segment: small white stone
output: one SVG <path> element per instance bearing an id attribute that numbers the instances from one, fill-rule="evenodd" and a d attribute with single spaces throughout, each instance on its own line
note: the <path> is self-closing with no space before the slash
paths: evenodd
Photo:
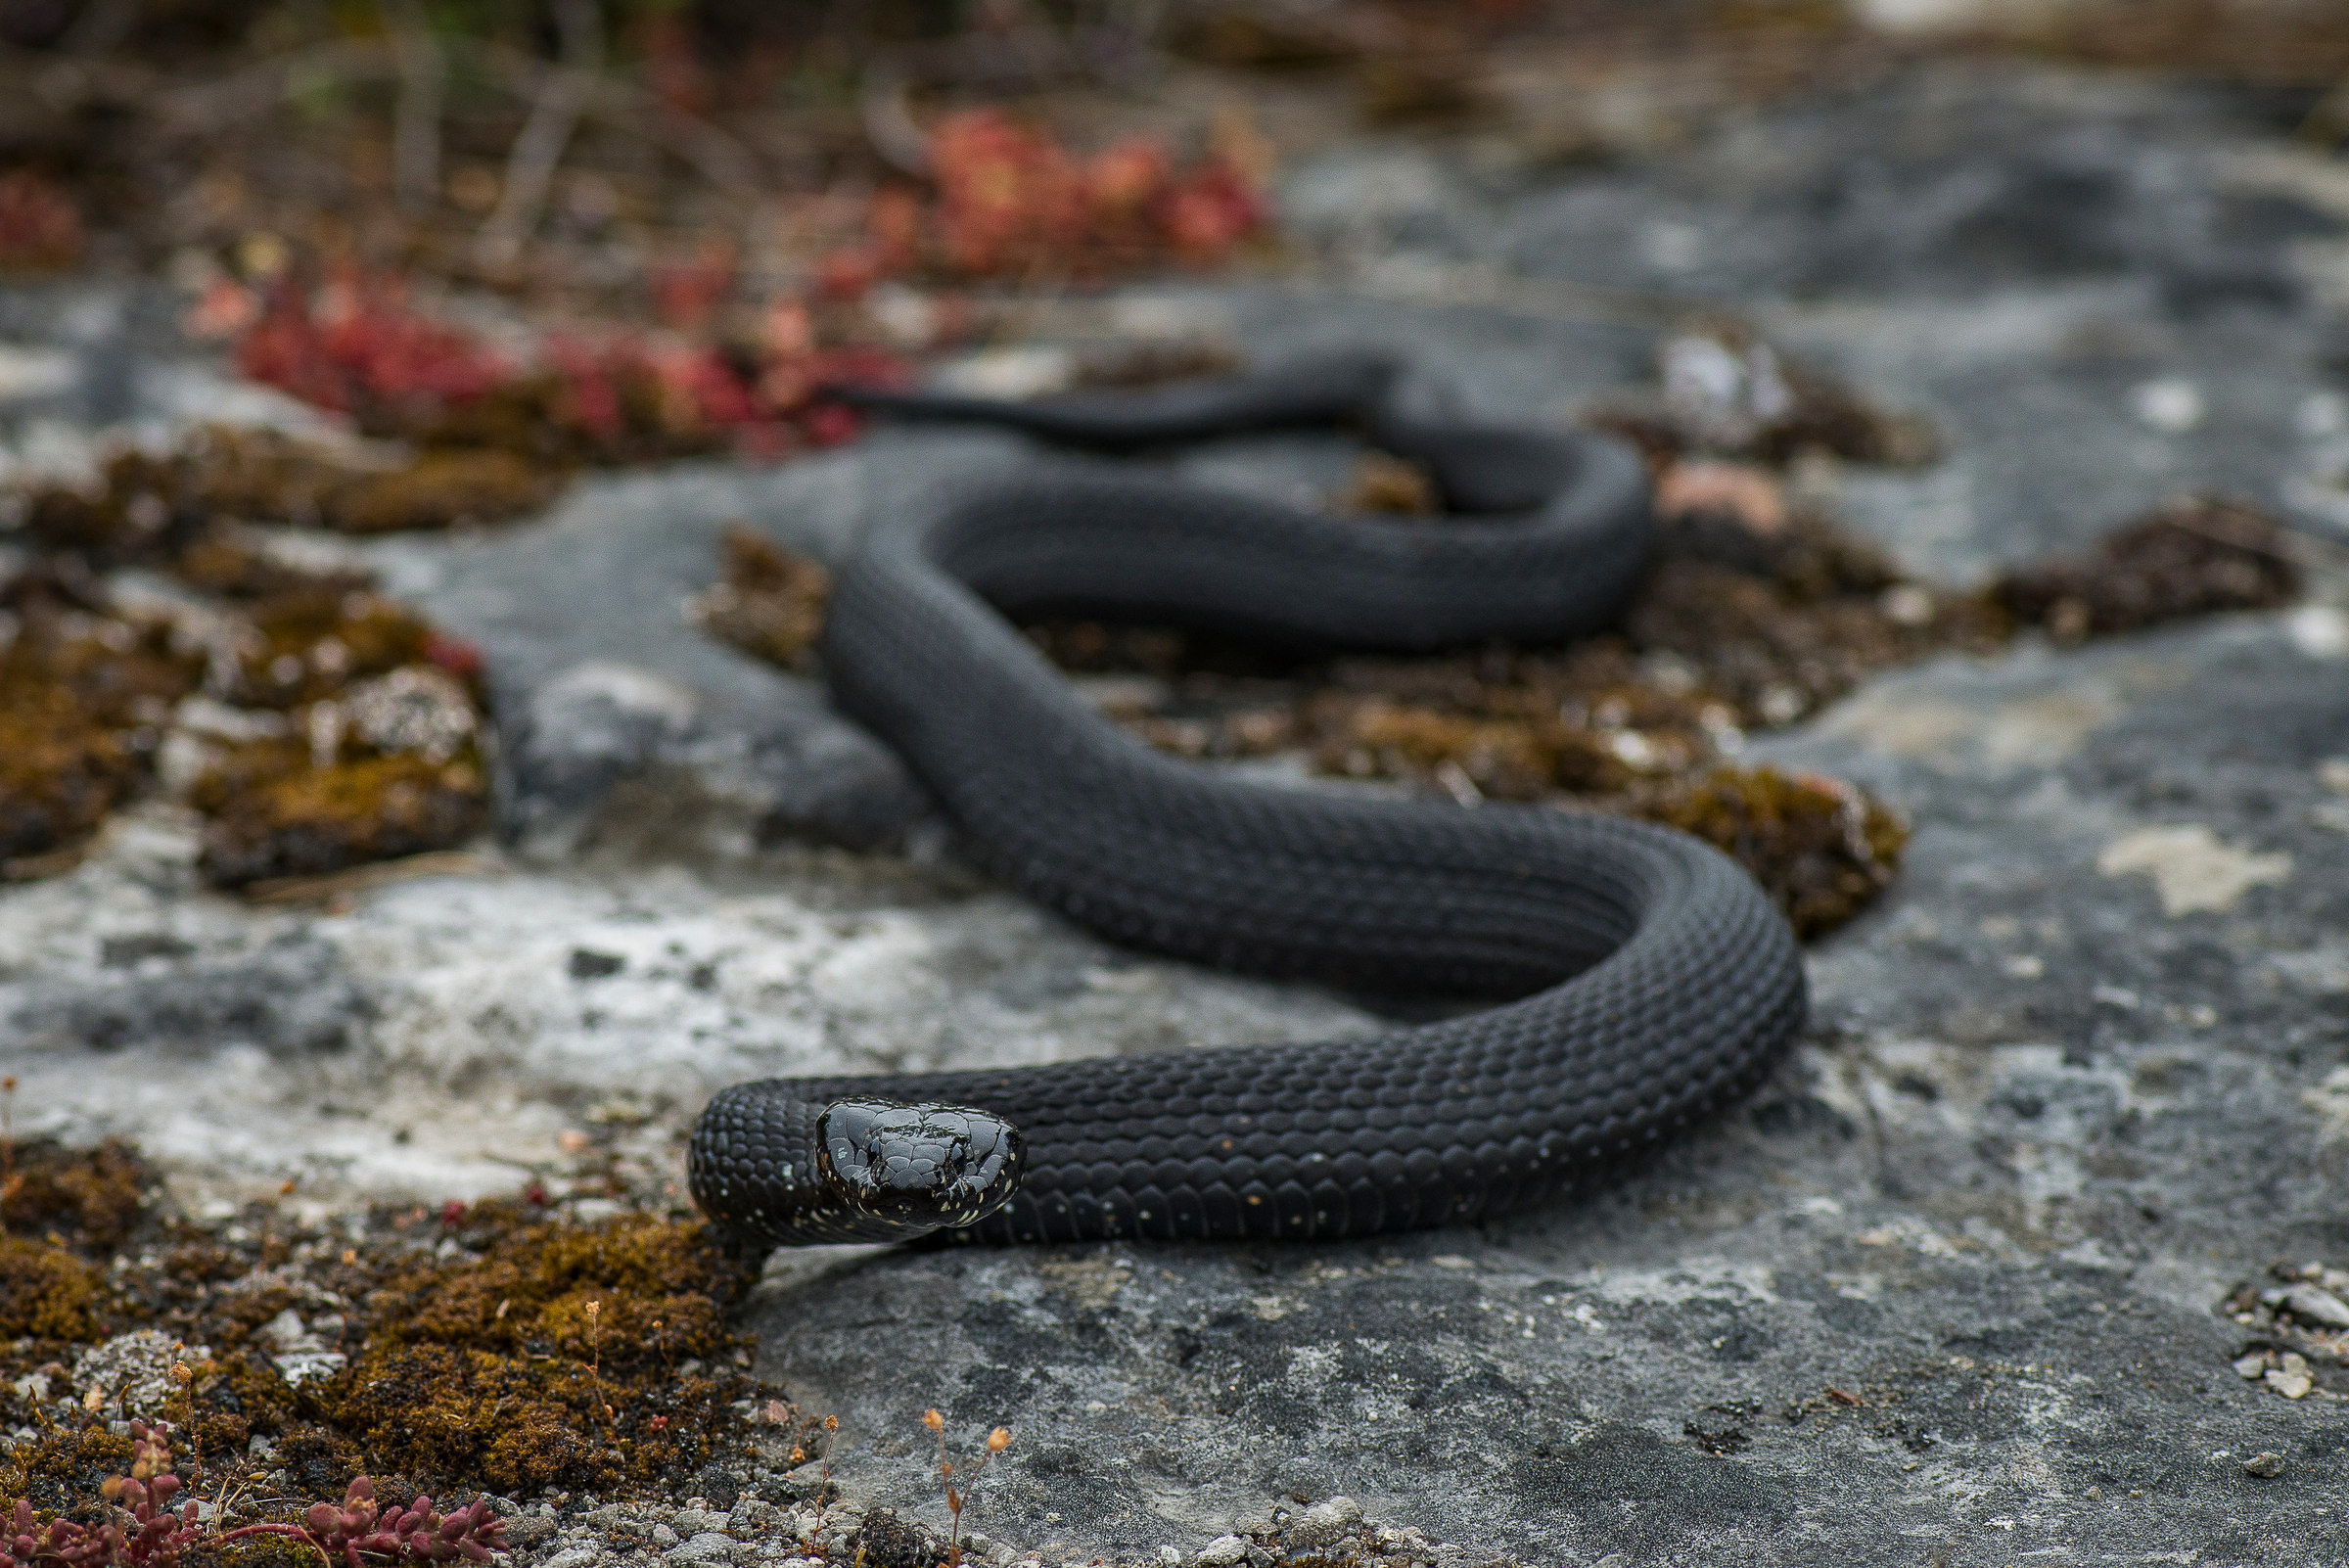
<path id="1" fill-rule="evenodd" d="M 664 1554 L 671 1562 L 722 1562 L 730 1560 L 735 1544 L 730 1538 L 714 1531 L 701 1531 Z M 675 1535 L 665 1527 L 656 1527 L 655 1536 L 657 1542 L 665 1532 L 673 1543 Z"/>
<path id="2" fill-rule="evenodd" d="M 1197 1555 L 1194 1560 L 1201 1568 L 1228 1568 L 1244 1560 L 1247 1554 L 1248 1544 L 1236 1535 L 1224 1535 L 1210 1542 Z"/>
<path id="3" fill-rule="evenodd" d="M 2290 612 L 2286 622 L 2288 634 L 2295 649 L 2307 658 L 2330 661 L 2349 657 L 2349 616 L 2337 607 L 2328 605 L 2306 605 Z"/>
<path id="4" fill-rule="evenodd" d="M 2201 424 L 2207 411 L 2203 394 L 2195 384 L 2183 378 L 2164 378 L 2140 385 L 2131 394 L 2132 409 L 2137 418 L 2146 425 L 2170 435 L 2187 434 Z"/>
<path id="5" fill-rule="evenodd" d="M 2306 1396 L 2314 1388 L 2314 1380 L 2304 1358 L 2296 1353 L 2286 1352 L 2280 1358 L 2280 1365 L 2266 1372 L 2264 1379 L 2268 1387 L 2286 1399 L 2297 1400 Z"/>
<path id="6" fill-rule="evenodd" d="M 2330 1292 L 2312 1284 L 2300 1284 L 2292 1287 L 2286 1294 L 2283 1305 L 2297 1316 L 2333 1328 L 2349 1328 L 2349 1305 Z"/>

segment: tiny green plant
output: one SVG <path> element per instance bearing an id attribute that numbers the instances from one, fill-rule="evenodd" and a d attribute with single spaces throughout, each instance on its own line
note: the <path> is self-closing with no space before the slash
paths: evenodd
<path id="1" fill-rule="evenodd" d="M 922 1423 L 938 1437 L 938 1466 L 951 1519 L 950 1531 L 945 1568 L 960 1568 L 960 1529 L 963 1512 L 970 1499 L 973 1489 L 990 1461 L 1010 1444 L 1011 1434 L 1007 1427 L 995 1426 L 988 1435 L 980 1457 L 966 1468 L 962 1486 L 958 1489 L 953 1480 L 955 1467 L 946 1456 L 944 1417 L 935 1407 L 925 1411 Z"/>

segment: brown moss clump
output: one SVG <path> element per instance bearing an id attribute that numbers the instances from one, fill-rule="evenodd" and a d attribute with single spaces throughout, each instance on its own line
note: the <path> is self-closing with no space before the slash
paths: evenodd
<path id="1" fill-rule="evenodd" d="M 680 1478 L 707 1462 L 741 1422 L 731 1407 L 748 1385 L 727 1366 L 737 1346 L 721 1316 L 754 1277 L 703 1226 L 634 1216 L 588 1227 L 510 1223 L 483 1259 L 431 1271 L 377 1293 L 368 1306 L 373 1324 L 361 1356 L 315 1398 L 322 1423 L 357 1447 L 370 1466 L 524 1495 L 553 1486 L 608 1488 Z"/>
<path id="2" fill-rule="evenodd" d="M 255 634 L 240 657 L 240 696 L 254 706 L 285 709 L 330 697 L 352 681 L 426 661 L 436 641 L 430 623 L 406 608 L 375 594 L 327 584 L 305 586 L 266 598 L 253 605 L 249 619 Z"/>
<path id="3" fill-rule="evenodd" d="M 557 481 L 511 452 L 495 450 L 427 451 L 405 467 L 386 473 L 358 476 L 335 487 L 324 499 L 320 520 L 328 527 L 346 533 L 367 534 L 490 524 L 539 509 L 551 497 Z"/>
<path id="4" fill-rule="evenodd" d="M 0 585 L 0 861 L 20 862 L 51 855 L 84 839 L 140 779 L 172 706 L 202 678 L 202 652 L 177 640 L 168 622 L 115 614 L 87 574 L 35 565 Z"/>
<path id="5" fill-rule="evenodd" d="M 46 1138 L 17 1145 L 0 1173 L 0 1232 L 52 1235 L 92 1255 L 110 1255 L 127 1239 L 140 1220 L 148 1172 L 133 1146 L 114 1138 L 92 1148 L 74 1149 Z"/>
<path id="6" fill-rule="evenodd" d="M 247 530 L 226 525 L 213 525 L 192 538 L 175 559 L 172 569 L 182 581 L 200 590 L 237 601 L 259 601 L 304 591 L 347 594 L 367 590 L 371 579 L 360 572 L 320 573 L 294 566 L 269 553 Z"/>
<path id="7" fill-rule="evenodd" d="M 9 869 L 16 875 L 38 868 L 38 860 L 88 836 L 129 792 L 141 773 L 141 760 L 117 731 L 91 722 L 61 694 L 45 702 L 22 701 L 0 709 L 0 861 L 33 863 Z"/>
<path id="8" fill-rule="evenodd" d="M 2301 575 L 2287 531 L 2247 505 L 2214 497 L 2182 497 L 2104 538 L 2091 556 L 2060 559 L 2002 576 L 1991 590 L 1991 598 L 2022 623 L 2041 625 L 2062 642 L 2134 630 L 2164 622 L 2204 613 L 2272 608 L 2293 601 L 2301 592 Z"/>
<path id="9" fill-rule="evenodd" d="M 1431 777 L 1456 796 L 1531 802 L 1554 793 L 1614 794 L 1628 787 L 1636 776 L 1602 735 L 1545 714 L 1527 716 L 1468 717 L 1426 707 L 1404 707 L 1375 698 L 1360 702 L 1326 704 L 1316 760 L 1324 771 L 1366 777 Z"/>
<path id="10" fill-rule="evenodd" d="M 452 847 L 479 832 L 486 818 L 487 787 L 479 753 L 478 654 L 440 637 L 422 617 L 368 590 L 367 577 L 349 573 L 310 574 L 274 559 L 233 528 L 211 521 L 189 532 L 160 499 L 155 538 L 184 536 L 175 558 L 190 580 L 239 602 L 242 615 L 228 621 L 232 661 L 166 621 L 115 614 L 80 555 L 61 555 L 31 566 L 0 587 L 0 630 L 15 633 L 0 645 L 0 875 L 34 875 L 67 868 L 76 845 L 144 781 L 152 756 L 182 700 L 209 674 L 226 675 L 231 697 L 250 707 L 295 712 L 292 737 L 216 749 L 191 796 L 210 817 L 202 865 L 220 886 L 341 870 L 365 861 Z M 78 543 L 100 558 L 139 555 L 103 514 L 77 534 L 68 514 L 82 501 L 45 497 L 52 545 Z M 132 453 L 110 472 L 166 484 L 178 471 Z"/>
<path id="11" fill-rule="evenodd" d="M 1800 938 L 1808 939 L 1843 925 L 1891 883 L 1910 831 L 1887 807 L 1842 781 L 1767 767 L 1720 767 L 1694 779 L 1674 783 L 1641 805 L 1640 814 L 1706 840 L 1741 861 L 1780 905 Z"/>
<path id="12" fill-rule="evenodd" d="M 94 1313 L 100 1282 L 92 1269 L 63 1246 L 14 1237 L 0 1237 L 0 1340 L 26 1337 L 38 1340 L 86 1341 L 97 1337 L 98 1327 Z"/>
<path id="13" fill-rule="evenodd" d="M 415 755 L 374 757 L 311 766 L 307 752 L 268 744 L 252 750 L 266 761 L 242 771 L 217 771 L 197 787 L 196 802 L 213 812 L 204 834 L 199 867 L 215 886 L 240 887 L 267 879 L 320 875 L 374 861 L 455 847 L 478 834 L 487 823 L 487 783 L 477 759 L 469 753 L 445 761 Z M 291 760 L 297 763 L 274 773 L 268 764 Z"/>
<path id="14" fill-rule="evenodd" d="M 272 1368 L 240 1352 L 221 1356 L 199 1381 L 191 1407 L 191 1450 L 198 1454 L 242 1453 L 254 1435 L 275 1436 L 293 1423 L 299 1404 L 295 1390 Z M 331 1493 L 332 1481 L 320 1492 Z"/>
<path id="15" fill-rule="evenodd" d="M 758 657 L 787 668 L 803 669 L 823 624 L 832 587 L 831 574 L 815 560 L 781 547 L 745 526 L 730 529 L 721 541 L 722 579 L 695 599 L 691 610 L 696 619 L 712 634 Z"/>
<path id="16" fill-rule="evenodd" d="M 599 1357 L 605 1371 L 622 1375 L 690 1358 L 710 1358 L 731 1348 L 721 1314 L 751 1278 L 707 1226 L 630 1216 L 584 1228 L 547 1224 L 520 1228 L 485 1258 L 442 1271 L 411 1291 L 378 1302 L 387 1335 L 403 1342 L 427 1342 L 510 1355 L 553 1354 L 584 1362 Z"/>
<path id="17" fill-rule="evenodd" d="M 217 524 L 228 521 L 318 527 L 360 534 L 499 522 L 542 507 L 560 483 L 562 470 L 533 463 L 513 451 L 428 449 L 412 457 L 381 459 L 353 454 L 273 432 L 213 428 L 198 431 L 167 453 L 126 451 L 111 459 L 93 485 L 47 485 L 28 497 L 25 530 L 42 549 L 76 556 L 98 567 L 143 562 L 171 565 Z"/>

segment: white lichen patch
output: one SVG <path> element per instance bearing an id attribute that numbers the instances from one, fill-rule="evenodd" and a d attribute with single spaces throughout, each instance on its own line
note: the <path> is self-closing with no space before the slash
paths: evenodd
<path id="1" fill-rule="evenodd" d="M 2295 864 L 2289 853 L 2262 853 L 2225 844 L 2205 825 L 2188 824 L 2141 829 L 2108 843 L 2097 855 L 2097 870 L 2108 878 L 2142 873 L 2152 877 L 2165 914 L 2174 917 L 2196 911 L 2226 912 L 2252 887 L 2286 882 Z"/>

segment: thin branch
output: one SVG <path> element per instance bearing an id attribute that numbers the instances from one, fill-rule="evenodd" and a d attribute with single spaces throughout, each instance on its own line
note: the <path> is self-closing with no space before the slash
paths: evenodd
<path id="1" fill-rule="evenodd" d="M 583 113 L 595 95 L 603 54 L 601 19 L 594 0 L 558 0 L 555 9 L 565 69 L 542 79 L 530 116 L 510 152 L 499 204 L 483 228 L 476 249 L 484 265 L 499 266 L 511 263 L 539 220 L 555 171 Z"/>
<path id="2" fill-rule="evenodd" d="M 235 70 L 212 80 L 162 92 L 155 103 L 168 128 L 188 135 L 211 135 L 239 121 L 274 111 L 286 100 L 298 80 L 319 76 L 364 79 L 390 74 L 395 69 L 383 40 L 344 39 L 291 51 Z"/>
<path id="3" fill-rule="evenodd" d="M 400 205 L 411 211 L 427 210 L 438 198 L 440 179 L 440 121 L 446 62 L 418 0 L 378 0 L 398 66 L 400 85 L 395 111 L 393 145 L 394 187 Z"/>
<path id="4" fill-rule="evenodd" d="M 688 163 L 713 184 L 730 195 L 754 195 L 760 187 L 760 164 L 748 146 L 717 126 L 667 104 L 646 87 L 617 78 L 589 75 L 582 113 L 652 143 Z M 544 63 L 509 46 L 484 40 L 463 40 L 464 47 L 484 68 L 505 78 L 515 90 L 532 98 L 543 93 L 554 78 L 570 73 L 567 67 Z"/>
<path id="5" fill-rule="evenodd" d="M 582 113 L 669 153 L 729 196 L 756 195 L 761 184 L 760 161 L 749 147 L 721 128 L 668 105 L 643 86 L 540 61 L 514 47 L 485 40 L 453 37 L 439 41 L 443 53 L 461 53 L 518 96 L 536 103 L 559 77 L 581 77 Z M 153 99 L 169 128 L 184 135 L 205 136 L 279 108 L 297 81 L 324 76 L 363 81 L 397 75 L 397 64 L 385 39 L 346 39 L 292 51 L 208 81 L 161 92 Z"/>
<path id="6" fill-rule="evenodd" d="M 911 115 L 907 81 L 894 67 L 878 61 L 866 69 L 859 86 L 859 114 L 868 142 L 884 161 L 902 172 L 923 179 L 931 173 L 928 138 Z"/>

